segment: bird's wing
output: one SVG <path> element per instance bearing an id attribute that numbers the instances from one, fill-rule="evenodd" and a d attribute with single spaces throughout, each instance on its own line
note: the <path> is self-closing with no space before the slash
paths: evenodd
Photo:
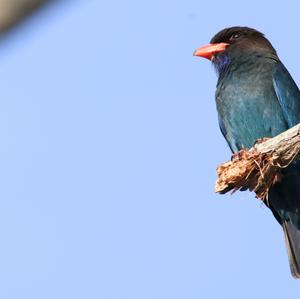
<path id="1" fill-rule="evenodd" d="M 232 152 L 232 153 L 237 152 L 238 152 L 239 149 L 236 147 L 234 143 L 230 142 L 232 140 L 228 134 L 224 124 L 221 117 L 219 116 L 221 115 L 218 115 L 218 119 L 219 125 L 221 132 L 225 139 L 228 145 Z"/>
<path id="2" fill-rule="evenodd" d="M 291 271 L 295 278 L 300 278 L 300 221 L 299 208 L 300 204 L 299 200 L 300 188 L 299 189 L 300 173 L 299 162 L 292 164 L 286 171 L 286 179 L 276 186 L 274 186 L 274 192 L 270 194 L 270 201 L 273 206 L 272 211 L 276 217 L 276 213 L 281 216 L 279 220 L 283 227 L 287 248 Z M 274 65 L 273 74 L 273 84 L 275 92 L 282 110 L 283 115 L 289 127 L 292 127 L 300 122 L 300 92 L 296 84 L 283 64 L 279 61 Z"/>
<path id="3" fill-rule="evenodd" d="M 289 126 L 290 127 L 294 126 L 300 122 L 300 93 L 299 89 L 291 76 L 288 71 L 282 63 L 279 61 L 274 65 L 273 74 L 273 85 L 285 119 Z"/>

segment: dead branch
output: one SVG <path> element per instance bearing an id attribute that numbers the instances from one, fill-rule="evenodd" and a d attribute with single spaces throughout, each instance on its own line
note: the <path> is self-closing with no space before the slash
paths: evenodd
<path id="1" fill-rule="evenodd" d="M 217 171 L 218 178 L 215 187 L 215 192 L 223 194 L 229 191 L 244 190 L 248 189 L 255 192 L 258 198 L 264 200 L 267 196 L 269 190 L 272 185 L 278 181 L 280 181 L 281 173 L 281 169 L 286 167 L 299 158 L 300 158 L 300 123 L 292 128 L 270 139 L 258 141 L 252 148 L 248 150 L 244 149 L 233 155 L 231 160 L 218 166 Z"/>

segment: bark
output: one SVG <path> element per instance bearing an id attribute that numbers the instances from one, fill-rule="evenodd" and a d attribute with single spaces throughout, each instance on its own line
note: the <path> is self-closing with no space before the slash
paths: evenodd
<path id="1" fill-rule="evenodd" d="M 223 194 L 229 191 L 244 190 L 248 189 L 255 192 L 257 197 L 263 200 L 267 199 L 268 192 L 271 186 L 281 180 L 281 169 L 287 167 L 294 161 L 300 158 L 300 123 L 292 128 L 272 138 L 259 140 L 256 143 L 250 150 L 244 149 L 233 155 L 231 161 L 222 164 L 217 167 L 218 178 L 215 187 L 215 192 Z"/>

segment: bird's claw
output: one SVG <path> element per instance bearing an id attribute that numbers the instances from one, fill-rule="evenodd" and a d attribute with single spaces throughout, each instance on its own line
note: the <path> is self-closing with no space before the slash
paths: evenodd
<path id="1" fill-rule="evenodd" d="M 257 145 L 262 143 L 272 138 L 266 137 L 262 137 L 264 138 L 260 138 L 256 140 L 254 145 Z"/>
<path id="2" fill-rule="evenodd" d="M 241 149 L 240 151 L 233 153 L 232 158 L 231 156 L 231 161 L 235 161 L 243 159 L 244 155 L 246 151 L 245 149 Z"/>

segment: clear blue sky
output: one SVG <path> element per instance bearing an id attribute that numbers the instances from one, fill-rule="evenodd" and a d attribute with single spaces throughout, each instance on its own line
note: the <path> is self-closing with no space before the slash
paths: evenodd
<path id="1" fill-rule="evenodd" d="M 209 62 L 191 56 L 195 48 L 208 42 L 217 31 L 227 26 L 246 25 L 262 30 L 272 42 L 296 81 L 300 84 L 299 39 L 299 4 L 295 1 L 273 4 L 261 1 L 223 1 L 205 2 L 197 0 L 177 1 L 151 1 L 76 1 L 54 6 L 36 16 L 2 43 L 0 47 L 0 241 L 0 298 L 45 299 L 87 298 L 114 299 L 179 299 L 220 298 L 224 299 L 291 298 L 300 293 L 300 282 L 291 278 L 281 229 L 268 210 L 248 192 L 222 196 L 214 194 L 215 166 L 231 157 L 218 127 L 214 99 L 216 76 Z"/>

